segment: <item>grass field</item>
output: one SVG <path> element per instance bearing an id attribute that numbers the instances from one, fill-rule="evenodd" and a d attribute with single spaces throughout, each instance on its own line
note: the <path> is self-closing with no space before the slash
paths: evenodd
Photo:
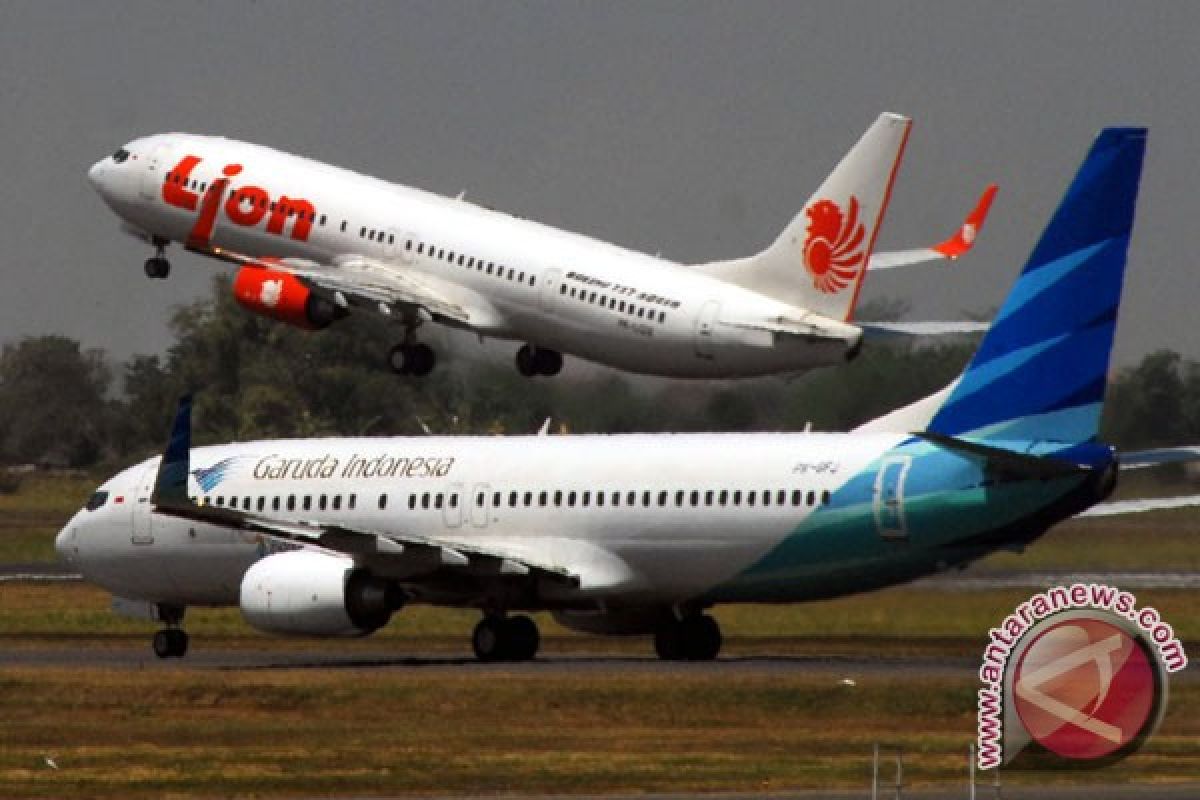
<path id="1" fill-rule="evenodd" d="M 966 673 L 980 657 L 986 633 L 1030 591 L 947 592 L 927 587 L 903 587 L 839 600 L 795 606 L 736 606 L 716 609 L 727 636 L 726 657 L 814 656 L 831 661 L 823 669 L 803 659 L 783 669 L 703 669 L 658 673 L 612 667 L 571 673 L 407 667 L 399 661 L 367 666 L 296 669 L 206 669 L 185 661 L 152 669 L 0 668 L 0 797 L 156 797 L 377 795 L 638 791 L 768 791 L 807 787 L 867 789 L 873 743 L 904 748 L 906 784 L 917 786 L 963 784 L 966 747 L 974 740 L 976 682 Z M 1023 555 L 999 554 L 975 569 L 1199 570 L 1193 512 L 1171 512 L 1065 524 Z M 81 583 L 0 584 L 0 648 L 138 649 L 148 655 L 152 624 L 113 616 L 105 592 Z M 332 642 L 268 638 L 247 628 L 236 610 L 188 610 L 194 652 L 269 648 L 271 652 L 423 653 L 466 658 L 473 612 L 413 607 L 372 638 Z M 1173 681 L 1165 725 L 1141 753 L 1100 773 L 1005 773 L 1004 783 L 1112 783 L 1200 782 L 1200 680 Z M 0 497 L 0 562 L 53 559 L 52 534 L 93 488 L 87 479 L 29 479 L 17 494 Z M 578 653 L 651 658 L 651 644 L 643 637 L 605 639 L 570 633 L 540 614 L 545 657 Z M 1140 604 L 1157 606 L 1185 644 L 1200 640 L 1200 592 L 1137 591 Z M 844 657 L 954 664 L 961 671 L 935 676 L 877 671 L 845 675 L 837 665 Z"/>

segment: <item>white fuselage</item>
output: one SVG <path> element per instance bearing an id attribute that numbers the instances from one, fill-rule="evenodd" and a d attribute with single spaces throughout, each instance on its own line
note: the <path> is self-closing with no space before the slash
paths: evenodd
<path id="1" fill-rule="evenodd" d="M 452 199 L 387 182 L 261 146 L 221 138 L 186 134 L 161 134 L 127 144 L 132 156 L 122 163 L 100 162 L 88 174 L 110 207 L 132 227 L 150 236 L 263 258 L 294 257 L 335 265 L 339 258 L 366 256 L 407 274 L 473 311 L 468 328 L 485 336 L 518 340 L 635 372 L 689 378 L 750 376 L 794 371 L 843 362 L 856 351 L 862 331 L 834 320 L 822 320 L 834 337 L 780 336 L 733 321 L 813 318 L 810 312 L 676 263 Z"/>
<path id="2" fill-rule="evenodd" d="M 564 606 L 585 598 L 617 606 L 678 602 L 704 594 L 732 580 L 791 535 L 813 512 L 829 506 L 832 493 L 906 436 L 889 434 L 848 437 L 833 434 L 684 435 L 477 437 L 279 440 L 194 449 L 190 490 L 196 501 L 284 520 L 330 523 L 369 531 L 427 537 L 444 545 L 479 545 L 533 562 L 566 565 L 584 578 L 577 591 L 562 598 Z M 181 604 L 237 604 L 239 584 L 246 569 L 273 548 L 258 536 L 152 512 L 150 497 L 158 466 L 157 457 L 125 470 L 101 487 L 107 498 L 100 508 L 80 511 L 59 536 L 58 549 L 91 580 L 124 597 Z M 768 599 L 805 596 L 806 586 L 774 587 Z M 868 563 L 875 556 L 856 546 L 844 565 Z M 869 502 L 861 513 L 867 529 L 876 524 Z M 812 564 L 814 570 L 830 571 L 839 565 Z"/>

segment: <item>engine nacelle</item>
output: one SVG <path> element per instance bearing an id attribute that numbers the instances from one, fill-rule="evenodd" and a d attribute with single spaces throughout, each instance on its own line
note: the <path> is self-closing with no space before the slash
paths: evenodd
<path id="1" fill-rule="evenodd" d="M 349 559 L 303 549 L 268 556 L 251 566 L 243 577 L 240 590 L 240 605 L 243 616 L 249 624 L 260 630 L 275 633 L 322 636 L 356 636 L 369 634 L 386 624 L 394 612 L 403 606 L 406 597 L 398 587 L 354 565 Z"/>
<path id="2" fill-rule="evenodd" d="M 321 330 L 345 315 L 345 311 L 328 299 L 316 294 L 297 277 L 289 273 L 258 265 L 249 265 L 241 267 L 235 277 L 233 288 L 235 299 L 243 307 L 257 314 L 269 317 L 304 329 Z"/>

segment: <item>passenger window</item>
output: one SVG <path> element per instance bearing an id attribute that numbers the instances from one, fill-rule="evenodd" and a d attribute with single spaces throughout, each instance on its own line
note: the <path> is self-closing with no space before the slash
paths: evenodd
<path id="1" fill-rule="evenodd" d="M 554 504 L 557 508 L 562 505 L 562 490 L 557 490 L 554 494 Z"/>
<path id="2" fill-rule="evenodd" d="M 345 232 L 347 227 L 347 220 L 342 220 L 340 228 L 340 232 Z"/>
<path id="3" fill-rule="evenodd" d="M 356 505 L 356 494 L 353 493 L 349 495 L 347 508 L 350 510 L 354 510 Z"/>
<path id="4" fill-rule="evenodd" d="M 287 510 L 290 512 L 295 510 L 296 504 L 296 499 L 294 495 L 289 495 L 287 499 Z"/>
<path id="5" fill-rule="evenodd" d="M 647 490 L 643 491 L 642 500 L 642 505 L 645 507 L 651 507 L 651 492 Z"/>
<path id="6" fill-rule="evenodd" d="M 778 505 L 786 505 L 786 490 L 781 489 L 777 491 L 776 500 Z"/>
<path id="7" fill-rule="evenodd" d="M 536 282 L 535 278 L 531 275 L 529 279 L 529 283 L 530 287 L 535 286 Z"/>
<path id="8" fill-rule="evenodd" d="M 764 490 L 762 494 L 762 500 L 764 506 L 769 506 L 771 503 L 771 494 L 770 490 Z"/>
<path id="9" fill-rule="evenodd" d="M 380 494 L 378 501 L 378 509 L 382 510 L 386 509 L 388 499 L 387 494 Z"/>
<path id="10" fill-rule="evenodd" d="M 831 493 L 827 490 L 822 492 L 821 502 L 826 505 L 830 503 L 831 499 Z"/>
<path id="11" fill-rule="evenodd" d="M 538 505 L 544 508 L 547 504 L 547 492 L 543 491 L 539 493 L 538 500 Z"/>
<path id="12" fill-rule="evenodd" d="M 224 506 L 224 497 L 222 496 L 217 496 L 216 501 L 216 505 L 219 506 Z"/>
<path id="13" fill-rule="evenodd" d="M 518 492 L 512 490 L 509 495 L 509 499 L 508 506 L 515 508 L 518 504 Z"/>
<path id="14" fill-rule="evenodd" d="M 526 491 L 523 497 L 523 504 L 526 508 L 532 505 L 532 492 Z"/>
<path id="15" fill-rule="evenodd" d="M 742 494 L 740 490 L 733 492 L 733 505 L 740 506 L 742 498 Z"/>
<path id="16" fill-rule="evenodd" d="M 273 511 L 280 511 L 280 497 L 276 496 L 272 498 L 272 502 L 271 506 Z"/>
<path id="17" fill-rule="evenodd" d="M 723 506 L 727 505 L 728 501 L 728 496 L 729 494 L 727 490 L 721 490 L 719 494 L 719 505 Z"/>
<path id="18" fill-rule="evenodd" d="M 257 498 L 257 511 L 261 513 L 265 510 L 265 497 L 261 496 Z"/>
<path id="19" fill-rule="evenodd" d="M 756 501 L 756 491 L 751 491 L 747 493 L 746 500 L 748 506 L 754 506 Z"/>
<path id="20" fill-rule="evenodd" d="M 815 491 L 810 490 L 807 495 L 807 505 L 812 506 L 816 505 L 816 495 Z"/>
<path id="21" fill-rule="evenodd" d="M 601 491 L 596 493 L 596 505 L 599 507 L 603 507 L 605 504 L 605 493 Z"/>
<path id="22" fill-rule="evenodd" d="M 792 499 L 791 501 L 793 506 L 797 506 L 801 505 L 803 492 L 800 490 L 793 490 L 792 495 Z"/>
<path id="23" fill-rule="evenodd" d="M 332 509 L 335 511 L 339 511 L 341 507 L 341 495 L 335 495 L 332 500 Z"/>
<path id="24" fill-rule="evenodd" d="M 568 507 L 574 507 L 576 500 L 576 492 L 571 490 L 568 494 Z"/>
<path id="25" fill-rule="evenodd" d="M 326 495 L 320 495 L 318 502 L 318 510 L 325 511 L 327 507 L 327 499 Z"/>
<path id="26" fill-rule="evenodd" d="M 303 499 L 303 510 L 307 511 L 311 510 L 312 504 L 312 497 L 306 494 Z"/>
<path id="27" fill-rule="evenodd" d="M 590 502 L 590 491 L 583 491 L 581 497 L 581 504 L 585 507 L 589 506 Z"/>
<path id="28" fill-rule="evenodd" d="M 667 505 L 668 493 L 667 491 L 661 491 L 658 496 L 658 506 L 663 507 Z"/>
<path id="29" fill-rule="evenodd" d="M 450 508 L 455 509 L 458 507 L 458 493 L 451 493 L 449 500 L 449 504 Z"/>
<path id="30" fill-rule="evenodd" d="M 612 501 L 611 505 L 618 508 L 621 504 L 621 496 L 619 491 L 613 491 L 612 496 Z"/>
<path id="31" fill-rule="evenodd" d="M 699 505 L 699 492 L 694 490 L 690 495 L 690 504 L 693 508 Z"/>
<path id="32" fill-rule="evenodd" d="M 479 507 L 484 507 L 486 503 L 486 494 L 481 492 L 477 494 L 476 501 L 476 505 Z"/>
<path id="33" fill-rule="evenodd" d="M 421 495 L 421 508 L 425 510 L 429 509 L 430 505 L 430 494 L 427 492 Z"/>
<path id="34" fill-rule="evenodd" d="M 434 500 L 434 505 L 435 509 L 442 510 L 444 502 L 444 497 L 443 493 L 436 493 Z"/>
<path id="35" fill-rule="evenodd" d="M 682 507 L 684 504 L 684 499 L 685 493 L 681 490 L 677 490 L 675 497 L 675 503 L 676 507 Z"/>
<path id="36" fill-rule="evenodd" d="M 712 506 L 714 499 L 714 493 L 711 489 L 705 492 L 705 506 Z"/>
<path id="37" fill-rule="evenodd" d="M 493 494 L 492 503 L 493 507 L 498 508 L 502 505 L 502 496 L 501 492 L 496 492 Z"/>

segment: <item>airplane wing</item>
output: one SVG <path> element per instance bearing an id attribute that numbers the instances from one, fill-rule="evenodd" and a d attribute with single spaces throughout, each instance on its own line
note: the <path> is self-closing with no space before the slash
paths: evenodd
<path id="1" fill-rule="evenodd" d="M 549 537 L 489 537 L 486 545 L 448 536 L 435 538 L 404 532 L 367 530 L 330 522 L 282 520 L 227 507 L 197 504 L 189 495 L 192 397 L 181 397 L 168 442 L 160 461 L 151 499 L 155 513 L 254 533 L 268 539 L 351 557 L 358 563 L 369 564 L 374 571 L 417 587 L 434 587 L 436 591 L 465 594 L 477 592 L 480 583 L 543 587 L 548 585 L 567 590 L 600 591 L 639 580 L 624 560 L 607 550 L 583 541 Z"/>
<path id="2" fill-rule="evenodd" d="M 475 328 L 490 314 L 487 309 L 471 307 L 460 298 L 453 297 L 441 288 L 379 260 L 359 255 L 340 256 L 328 264 L 300 258 L 256 258 L 218 247 L 188 247 L 196 252 L 249 268 L 259 268 L 289 273 L 297 278 L 311 290 L 329 297 L 337 307 L 347 310 L 362 308 L 387 316 L 424 311 L 430 318 Z"/>
<path id="3" fill-rule="evenodd" d="M 370 564 L 382 574 L 398 577 L 424 576 L 444 570 L 458 571 L 475 576 L 526 578 L 549 581 L 577 589 L 581 582 L 580 576 L 559 565 L 507 551 L 502 547 L 447 541 L 410 534 L 391 532 L 386 533 L 315 521 L 284 521 L 229 508 L 200 505 L 190 501 L 160 500 L 153 508 L 158 513 L 255 533 L 279 541 L 298 544 L 352 557 L 357 561 Z"/>
<path id="4" fill-rule="evenodd" d="M 968 252 L 972 248 L 985 221 L 998 188 L 996 184 L 991 184 L 984 191 L 976 205 L 968 215 L 959 229 L 952 237 L 930 247 L 910 250 L 876 253 L 871 256 L 868 266 L 868 270 L 882 270 L 936 260 L 954 260 Z"/>

